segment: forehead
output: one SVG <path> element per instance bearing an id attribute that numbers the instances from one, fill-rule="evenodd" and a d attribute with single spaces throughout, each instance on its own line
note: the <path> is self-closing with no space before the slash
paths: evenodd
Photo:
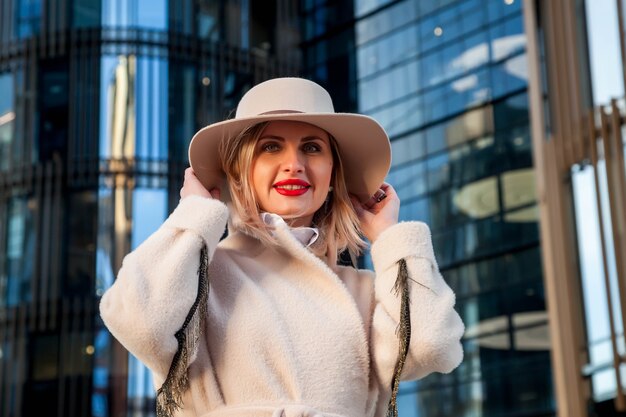
<path id="1" fill-rule="evenodd" d="M 297 138 L 312 137 L 318 137 L 328 142 L 329 138 L 328 132 L 318 127 L 308 123 L 296 121 L 277 120 L 277 121 L 270 121 L 261 134 L 261 137 L 266 136 L 275 136 L 285 138 L 289 138 L 293 137 Z"/>

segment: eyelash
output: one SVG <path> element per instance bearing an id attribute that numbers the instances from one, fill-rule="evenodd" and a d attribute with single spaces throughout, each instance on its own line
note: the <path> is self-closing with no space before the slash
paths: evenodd
<path id="1" fill-rule="evenodd" d="M 313 143 L 306 143 L 301 147 L 306 153 L 312 152 L 316 153 L 321 151 L 321 147 L 317 144 Z M 262 144 L 261 149 L 264 152 L 271 152 L 269 153 L 275 152 L 281 148 L 278 144 L 271 142 L 267 142 L 269 143 Z"/>
<path id="2" fill-rule="evenodd" d="M 265 152 L 273 152 L 277 150 L 278 149 L 278 145 L 276 143 L 268 142 L 270 143 L 266 143 L 261 146 L 261 150 Z M 274 147 L 273 151 L 269 149 L 270 147 Z"/>
<path id="3" fill-rule="evenodd" d="M 303 145 L 303 149 L 308 152 L 311 150 L 307 151 L 306 148 L 313 148 L 312 151 L 315 152 L 319 152 L 321 151 L 321 147 L 318 145 L 314 143 L 307 143 Z"/>

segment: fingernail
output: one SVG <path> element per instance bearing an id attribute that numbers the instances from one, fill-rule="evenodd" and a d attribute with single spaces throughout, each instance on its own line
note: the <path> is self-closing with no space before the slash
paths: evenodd
<path id="1" fill-rule="evenodd" d="M 378 190 L 373 197 L 377 204 L 383 200 L 387 197 L 386 193 L 382 190 Z"/>

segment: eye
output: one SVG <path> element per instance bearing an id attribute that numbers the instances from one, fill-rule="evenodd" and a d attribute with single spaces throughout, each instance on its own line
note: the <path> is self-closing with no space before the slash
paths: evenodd
<path id="1" fill-rule="evenodd" d="M 322 149 L 320 145 L 314 142 L 308 142 L 304 144 L 302 148 L 304 152 L 309 153 L 314 153 L 321 152 Z"/>
<path id="2" fill-rule="evenodd" d="M 274 142 L 266 142 L 261 145 L 261 150 L 264 152 L 272 153 L 278 151 L 280 148 L 278 144 Z"/>

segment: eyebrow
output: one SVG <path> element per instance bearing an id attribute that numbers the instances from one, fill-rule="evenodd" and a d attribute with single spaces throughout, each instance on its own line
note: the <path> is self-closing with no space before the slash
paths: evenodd
<path id="1" fill-rule="evenodd" d="M 285 141 L 284 137 L 283 137 L 276 135 L 264 135 L 259 138 L 259 140 L 266 139 L 273 139 L 283 141 Z M 323 138 L 313 135 L 309 135 L 311 136 L 306 136 L 301 138 L 302 141 L 313 141 L 318 140 L 324 142 Z"/>

